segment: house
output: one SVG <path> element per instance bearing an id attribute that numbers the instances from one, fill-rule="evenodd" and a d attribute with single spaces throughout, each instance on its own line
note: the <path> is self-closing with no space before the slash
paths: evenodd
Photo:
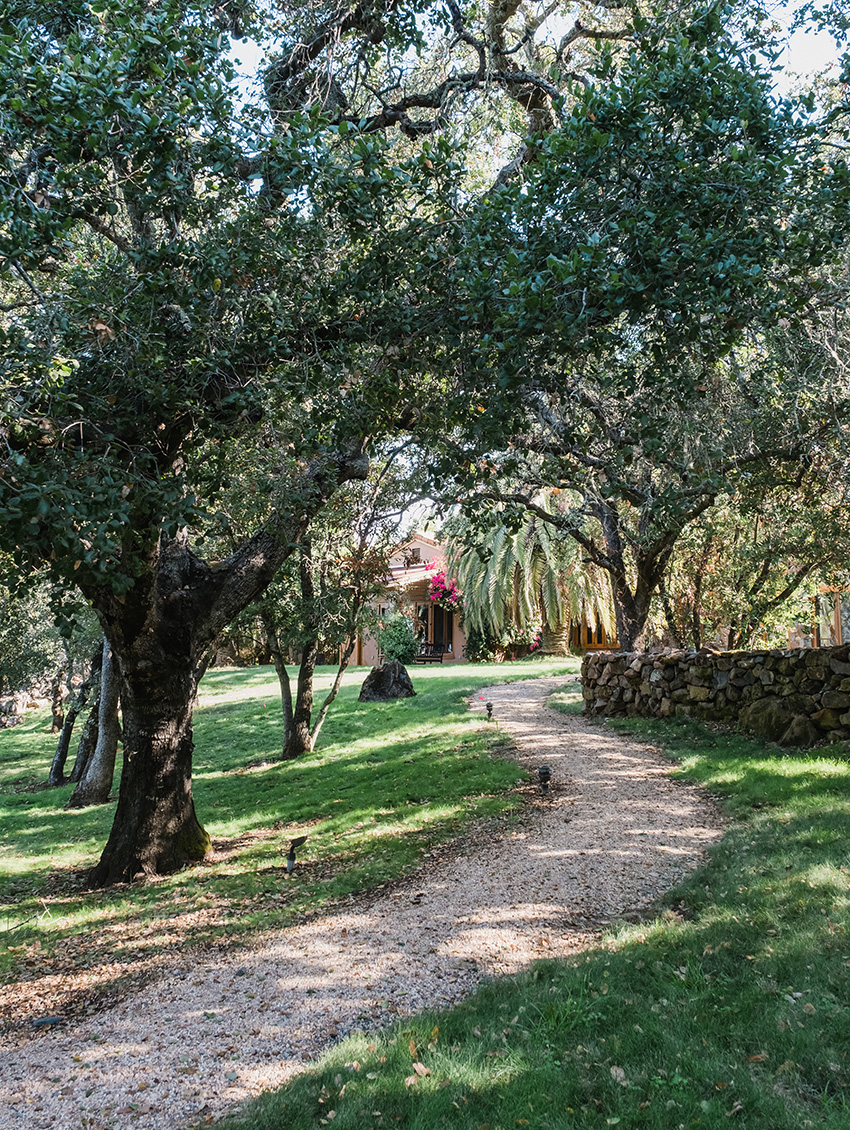
<path id="1" fill-rule="evenodd" d="M 416 532 L 390 560 L 388 584 L 393 593 L 393 601 L 388 600 L 378 603 L 377 610 L 382 615 L 396 603 L 413 615 L 421 640 L 442 648 L 442 662 L 460 662 L 465 656 L 466 637 L 458 615 L 439 606 L 429 598 L 429 585 L 432 578 L 444 569 L 445 552 L 437 542 L 423 533 Z M 380 649 L 376 639 L 370 635 L 358 637 L 353 660 L 359 665 L 377 665 L 381 660 Z"/>
<path id="2" fill-rule="evenodd" d="M 617 651 L 619 647 L 615 632 L 610 636 L 604 626 L 597 621 L 589 622 L 584 611 L 579 622 L 573 622 L 570 629 L 570 646 L 572 653 L 581 654 L 588 651 Z"/>

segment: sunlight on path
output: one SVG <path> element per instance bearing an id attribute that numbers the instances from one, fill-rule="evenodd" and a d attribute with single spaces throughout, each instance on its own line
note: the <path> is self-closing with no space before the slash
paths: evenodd
<path id="1" fill-rule="evenodd" d="M 104 1130 L 137 1124 L 155 1130 L 202 1121 L 288 1079 L 325 1046 L 351 1030 L 388 1022 L 401 1015 L 449 1004 L 470 993 L 482 977 L 516 972 L 537 958 L 571 954 L 596 943 L 599 927 L 616 915 L 648 905 L 700 860 L 704 847 L 720 836 L 718 816 L 697 789 L 671 780 L 661 756 L 599 726 L 541 708 L 545 697 L 571 679 L 551 677 L 489 688 L 471 703 L 474 711 L 493 701 L 495 722 L 514 737 L 522 768 L 534 770 L 545 761 L 553 771 L 551 794 L 515 830 L 497 838 L 473 835 L 462 854 L 439 851 L 401 888 L 260 940 L 254 947 L 171 976 L 91 1020 L 3 1050 L 0 1083 L 0 1130 Z"/>

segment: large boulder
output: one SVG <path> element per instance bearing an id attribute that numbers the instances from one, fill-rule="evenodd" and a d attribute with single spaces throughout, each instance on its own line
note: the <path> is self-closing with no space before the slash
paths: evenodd
<path id="1" fill-rule="evenodd" d="M 412 697 L 416 695 L 409 675 L 403 664 L 398 661 L 389 661 L 382 665 L 373 667 L 363 683 L 359 697 L 359 701 L 388 701 L 401 698 Z"/>

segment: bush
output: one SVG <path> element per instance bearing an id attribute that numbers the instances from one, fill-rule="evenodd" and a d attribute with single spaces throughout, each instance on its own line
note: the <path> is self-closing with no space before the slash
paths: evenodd
<path id="1" fill-rule="evenodd" d="M 541 642 L 539 623 L 524 627 L 508 626 L 501 630 L 484 630 L 470 628 L 467 633 L 466 656 L 470 662 L 502 662 L 506 659 L 514 659 L 523 658 L 540 650 Z"/>
<path id="2" fill-rule="evenodd" d="M 409 663 L 419 653 L 419 642 L 411 618 L 400 613 L 395 613 L 387 617 L 379 629 L 379 641 L 384 661 L 398 661 L 404 664 Z"/>

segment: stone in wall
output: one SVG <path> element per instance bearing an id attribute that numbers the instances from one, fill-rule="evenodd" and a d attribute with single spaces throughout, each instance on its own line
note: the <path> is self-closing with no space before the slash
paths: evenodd
<path id="1" fill-rule="evenodd" d="M 832 648 L 720 653 L 672 649 L 649 653 L 591 653 L 585 656 L 582 669 L 584 708 L 586 714 L 660 716 L 687 714 L 704 719 L 731 722 L 783 746 L 809 747 L 821 741 L 850 740 L 850 644 Z"/>

